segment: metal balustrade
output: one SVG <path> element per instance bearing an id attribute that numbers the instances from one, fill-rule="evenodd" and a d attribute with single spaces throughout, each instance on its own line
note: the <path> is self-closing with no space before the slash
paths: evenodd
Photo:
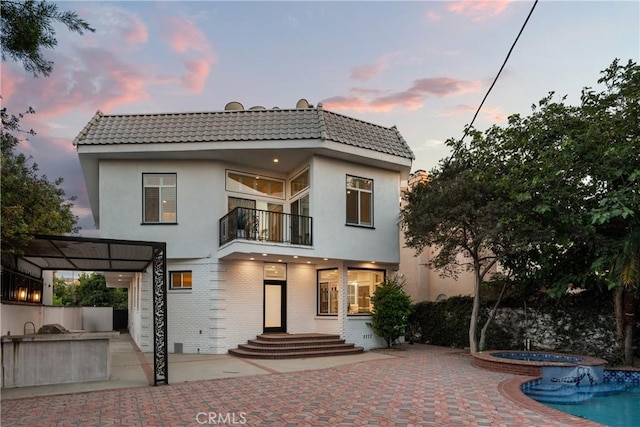
<path id="1" fill-rule="evenodd" d="M 313 241 L 312 236 L 312 217 L 240 207 L 236 207 L 219 220 L 219 226 L 220 246 L 235 240 L 245 240 L 311 246 Z"/>

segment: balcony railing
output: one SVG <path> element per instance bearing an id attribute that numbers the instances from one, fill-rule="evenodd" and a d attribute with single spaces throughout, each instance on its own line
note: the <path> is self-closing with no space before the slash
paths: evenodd
<path id="1" fill-rule="evenodd" d="M 220 219 L 219 224 L 220 245 L 239 239 L 244 240 L 270 242 L 300 245 L 311 246 L 313 242 L 312 235 L 312 217 L 247 208 L 237 207 Z"/>

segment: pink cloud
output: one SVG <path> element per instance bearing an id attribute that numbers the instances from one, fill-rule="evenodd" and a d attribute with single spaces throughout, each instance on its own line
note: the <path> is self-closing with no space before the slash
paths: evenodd
<path id="1" fill-rule="evenodd" d="M 176 17 L 167 19 L 168 28 L 167 39 L 172 50 L 184 57 L 183 61 L 186 72 L 180 79 L 186 88 L 192 93 L 202 93 L 211 70 L 211 66 L 215 63 L 215 57 L 212 49 L 204 33 L 191 20 L 183 18 Z M 192 59 L 194 51 L 197 57 Z"/>
<path id="2" fill-rule="evenodd" d="M 200 51 L 209 51 L 210 49 L 205 35 L 192 21 L 184 18 L 175 17 L 167 19 L 167 22 L 169 30 L 167 36 L 171 48 L 177 53 L 184 53 L 191 50 Z"/>
<path id="3" fill-rule="evenodd" d="M 410 91 L 414 92 L 430 94 L 439 97 L 458 95 L 464 93 L 477 91 L 480 87 L 480 81 L 467 81 L 444 77 L 439 78 L 425 78 L 416 80 L 413 85 Z"/>
<path id="4" fill-rule="evenodd" d="M 481 86 L 481 81 L 473 81 L 459 80 L 447 77 L 427 78 L 415 80 L 411 87 L 403 91 L 389 93 L 375 90 L 352 89 L 348 97 L 340 96 L 324 99 L 323 105 L 330 109 L 356 111 L 386 112 L 399 107 L 411 111 L 421 108 L 426 100 L 432 96 L 439 98 L 477 91 Z"/>
<path id="5" fill-rule="evenodd" d="M 515 0 L 476 0 L 472 1 L 468 0 L 457 1 L 448 3 L 448 10 L 454 13 L 465 15 L 470 17 L 474 20 L 481 20 L 501 13 Z"/>
<path id="6" fill-rule="evenodd" d="M 96 33 L 87 33 L 80 41 L 84 46 L 107 47 L 120 50 L 125 49 L 134 49 L 139 45 L 147 43 L 149 36 L 147 27 L 140 18 L 128 11 L 119 7 L 107 4 L 87 10 L 87 19 L 96 29 Z"/>
<path id="7" fill-rule="evenodd" d="M 73 61 L 57 52 L 53 52 L 55 67 L 50 76 L 46 78 L 24 80 L 16 87 L 21 99 L 13 99 L 14 108 L 25 108 L 17 103 L 27 100 L 36 111 L 37 119 L 50 119 L 63 116 L 71 111 L 94 110 L 100 109 L 107 113 L 119 107 L 148 98 L 147 88 L 155 83 L 152 75 L 148 75 L 148 67 L 143 64 L 137 65 L 126 63 L 114 53 L 104 49 L 92 48 L 77 49 Z"/>
<path id="8" fill-rule="evenodd" d="M 508 116 L 502 109 L 494 107 L 483 107 L 480 111 L 480 115 L 484 117 L 491 122 L 496 123 L 504 122 Z M 474 106 L 466 104 L 459 104 L 451 109 L 443 111 L 438 114 L 441 117 L 450 117 L 462 114 L 470 114 L 470 119 L 475 112 L 478 106 Z"/>
<path id="9" fill-rule="evenodd" d="M 14 72 L 13 73 L 12 67 L 4 66 L 0 74 L 1 96 L 5 103 L 12 98 L 12 97 L 16 92 L 17 88 L 25 81 L 25 77 Z"/>
<path id="10" fill-rule="evenodd" d="M 433 11 L 429 11 L 426 13 L 426 17 L 428 20 L 435 21 L 439 20 L 443 17 L 441 15 Z"/>
<path id="11" fill-rule="evenodd" d="M 185 61 L 185 67 L 187 70 L 187 74 L 182 79 L 184 84 L 191 93 L 199 93 L 203 90 L 210 71 L 211 65 L 210 61 L 205 58 L 192 61 Z"/>
<path id="12" fill-rule="evenodd" d="M 368 81 L 372 79 L 381 73 L 384 69 L 388 68 L 389 64 L 389 59 L 395 54 L 387 54 L 380 58 L 379 60 L 372 64 L 368 64 L 358 67 L 351 69 L 351 79 L 358 81 Z"/>
<path id="13" fill-rule="evenodd" d="M 129 16 L 130 27 L 125 28 L 125 33 L 124 35 L 127 42 L 135 44 L 142 43 L 146 43 L 148 39 L 148 31 L 146 26 L 140 19 L 135 16 Z"/>

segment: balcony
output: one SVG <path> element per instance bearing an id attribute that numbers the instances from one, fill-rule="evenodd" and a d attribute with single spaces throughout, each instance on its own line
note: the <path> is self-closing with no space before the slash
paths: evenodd
<path id="1" fill-rule="evenodd" d="M 312 230 L 312 217 L 247 208 L 237 207 L 220 219 L 219 226 L 220 246 L 238 239 L 243 240 L 274 243 L 309 246 L 313 245 Z"/>

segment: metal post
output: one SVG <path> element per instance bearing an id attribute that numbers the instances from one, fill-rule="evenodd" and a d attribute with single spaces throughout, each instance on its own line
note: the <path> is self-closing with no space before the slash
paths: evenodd
<path id="1" fill-rule="evenodd" d="M 167 303 L 166 270 L 166 243 L 159 243 L 153 247 L 153 324 L 154 342 L 154 385 L 164 384 L 168 384 L 168 353 L 167 330 Z"/>

